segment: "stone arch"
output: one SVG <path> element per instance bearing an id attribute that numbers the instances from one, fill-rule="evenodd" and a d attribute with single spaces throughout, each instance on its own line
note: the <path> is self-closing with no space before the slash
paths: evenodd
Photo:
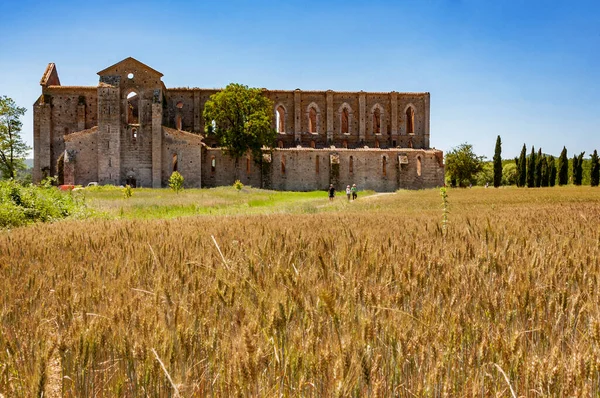
<path id="1" fill-rule="evenodd" d="M 339 131 L 341 136 L 347 135 L 351 135 L 352 131 L 353 112 L 351 107 L 348 103 L 344 102 L 338 109 L 339 121 Z"/>
<path id="2" fill-rule="evenodd" d="M 421 156 L 417 156 L 416 167 L 417 176 L 421 176 L 422 172 L 422 163 Z"/>
<path id="3" fill-rule="evenodd" d="M 321 112 L 319 106 L 315 102 L 311 102 L 306 109 L 306 114 L 308 130 L 309 133 L 318 134 L 320 130 L 321 118 Z"/>
<path id="4" fill-rule="evenodd" d="M 380 135 L 385 134 L 385 118 L 384 120 L 385 114 L 384 109 L 378 102 L 371 108 L 370 117 L 370 130 L 373 135 Z"/>
<path id="5" fill-rule="evenodd" d="M 406 119 L 405 122 L 405 128 L 406 134 L 411 135 L 415 134 L 415 116 L 417 112 L 416 108 L 413 103 L 408 103 L 404 109 L 403 114 Z"/>
<path id="6" fill-rule="evenodd" d="M 286 132 L 286 122 L 287 110 L 285 106 L 281 102 L 277 104 L 276 104 L 274 108 L 275 118 L 275 127 L 277 132 L 283 134 L 287 133 Z"/>

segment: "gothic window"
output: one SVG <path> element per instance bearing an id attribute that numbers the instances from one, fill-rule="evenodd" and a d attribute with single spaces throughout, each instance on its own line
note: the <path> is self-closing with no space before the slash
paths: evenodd
<path id="1" fill-rule="evenodd" d="M 383 176 L 386 176 L 387 170 L 387 160 L 386 156 L 383 156 L 382 161 L 382 172 Z"/>
<path id="2" fill-rule="evenodd" d="M 214 173 L 216 169 L 216 161 L 215 156 L 211 156 L 211 173 Z"/>
<path id="3" fill-rule="evenodd" d="M 285 174 L 286 165 L 285 164 L 285 158 L 283 154 L 281 157 L 281 173 L 284 174 Z"/>
<path id="4" fill-rule="evenodd" d="M 349 134 L 349 115 L 348 110 L 349 109 L 345 108 L 342 110 L 341 117 L 341 130 L 342 134 Z"/>
<path id="5" fill-rule="evenodd" d="M 417 175 L 420 176 L 421 176 L 422 171 L 421 169 L 422 167 L 421 162 L 421 158 L 419 155 L 417 158 Z"/>
<path id="6" fill-rule="evenodd" d="M 374 112 L 373 113 L 373 133 L 376 134 L 381 134 L 381 113 L 379 108 L 375 108 Z"/>
<path id="7" fill-rule="evenodd" d="M 354 167 L 353 160 L 353 156 L 350 156 L 349 159 L 349 173 L 353 173 L 353 165 Z"/>
<path id="8" fill-rule="evenodd" d="M 131 140 L 133 144 L 136 144 L 137 142 L 138 135 L 137 130 L 136 128 L 133 128 L 131 132 Z"/>
<path id="9" fill-rule="evenodd" d="M 177 114 L 176 119 L 176 129 L 178 130 L 182 130 L 182 118 L 181 114 Z"/>
<path id="10" fill-rule="evenodd" d="M 251 164 L 250 157 L 247 157 L 246 160 L 246 173 L 249 174 L 250 174 L 251 170 Z"/>
<path id="11" fill-rule="evenodd" d="M 174 172 L 178 171 L 178 158 L 177 154 L 173 154 L 172 157 L 172 171 Z"/>
<path id="12" fill-rule="evenodd" d="M 312 133 L 317 133 L 317 113 L 314 107 L 310 107 L 309 112 L 309 132 Z"/>
<path id="13" fill-rule="evenodd" d="M 132 92 L 127 95 L 127 110 L 126 114 L 127 118 L 127 124 L 139 124 L 139 98 L 138 93 Z"/>
<path id="14" fill-rule="evenodd" d="M 277 132 L 281 133 L 285 133 L 285 109 L 281 105 L 276 108 L 276 118 Z"/>
<path id="15" fill-rule="evenodd" d="M 407 134 L 414 134 L 414 114 L 415 114 L 414 110 L 412 106 L 409 106 L 406 111 L 406 130 Z"/>

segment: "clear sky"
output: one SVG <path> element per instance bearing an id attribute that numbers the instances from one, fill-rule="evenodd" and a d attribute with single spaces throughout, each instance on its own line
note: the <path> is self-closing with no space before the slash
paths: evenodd
<path id="1" fill-rule="evenodd" d="M 571 157 L 574 152 L 600 150 L 600 0 L 542 1 L 510 0 L 310 1 L 150 1 L 4 1 L 0 2 L 0 95 L 7 95 L 29 110 L 24 119 L 24 139 L 32 146 L 32 105 L 42 91 L 38 83 L 49 61 L 56 63 L 62 85 L 98 85 L 97 72 L 130 55 L 163 73 L 166 87 L 222 87 L 231 82 L 274 89 L 305 89 L 363 91 L 429 91 L 431 95 L 431 145 L 445 151 L 464 142 L 473 143 L 476 153 L 492 157 L 497 134 L 503 138 L 503 158 L 516 157 L 524 142 L 557 156 L 565 144 Z"/>

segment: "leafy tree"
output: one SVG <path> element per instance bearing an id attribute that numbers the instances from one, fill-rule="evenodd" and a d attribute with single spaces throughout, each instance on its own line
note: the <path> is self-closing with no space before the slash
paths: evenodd
<path id="1" fill-rule="evenodd" d="M 526 146 L 524 143 L 522 150 L 520 154 L 518 165 L 519 178 L 518 179 L 518 186 L 523 188 L 526 184 L 527 175 L 526 173 L 527 169 L 526 158 Z"/>
<path id="2" fill-rule="evenodd" d="M 535 187 L 535 181 L 536 161 L 536 157 L 534 147 L 533 145 L 531 151 L 528 161 L 527 170 L 527 187 L 532 188 L 530 187 Z"/>
<path id="3" fill-rule="evenodd" d="M 171 174 L 171 175 L 168 181 L 169 186 L 177 195 L 183 188 L 184 182 L 184 178 L 179 172 L 175 171 Z"/>
<path id="4" fill-rule="evenodd" d="M 573 181 L 574 185 L 578 185 L 578 186 L 582 184 L 583 170 L 583 157 L 585 152 L 581 152 L 578 156 L 574 154 L 573 161 Z"/>
<path id="5" fill-rule="evenodd" d="M 511 163 L 507 163 L 503 168 L 502 173 L 502 185 L 514 185 L 518 183 L 518 177 L 519 179 L 518 170 L 516 164 Z M 518 158 L 515 160 L 518 161 Z"/>
<path id="6" fill-rule="evenodd" d="M 590 181 L 590 185 L 593 186 L 598 186 L 600 182 L 600 167 L 599 158 L 597 152 L 597 150 L 594 150 L 593 154 L 591 156 L 591 162 Z"/>
<path id="7" fill-rule="evenodd" d="M 541 185 L 542 173 L 542 153 L 541 148 L 538 148 L 538 153 L 535 160 L 536 165 L 535 170 L 535 174 L 534 178 L 535 182 L 535 187 L 540 187 Z"/>
<path id="8" fill-rule="evenodd" d="M 554 187 L 556 183 L 557 171 L 555 159 L 553 156 L 549 156 L 548 161 L 548 179 L 549 185 L 550 187 Z"/>
<path id="9" fill-rule="evenodd" d="M 482 170 L 475 174 L 475 184 L 479 186 L 484 186 L 488 184 L 494 180 L 494 175 L 493 164 L 488 162 L 484 162 L 483 165 Z"/>
<path id="10" fill-rule="evenodd" d="M 22 107 L 18 107 L 12 99 L 6 96 L 0 96 L 0 171 L 4 178 L 15 179 L 17 175 L 17 171 L 26 169 L 24 159 L 31 148 L 27 146 L 20 135 L 22 126 L 20 119 L 27 110 Z"/>
<path id="11" fill-rule="evenodd" d="M 466 184 L 472 182 L 476 174 L 483 170 L 483 162 L 485 158 L 484 156 L 479 156 L 474 153 L 472 145 L 464 143 L 452 149 L 445 155 L 446 172 L 450 180 L 454 180 L 461 186 L 466 186 Z"/>
<path id="12" fill-rule="evenodd" d="M 567 151 L 565 147 L 563 147 L 563 151 L 562 149 L 559 159 L 558 157 L 558 182 L 559 186 L 566 185 L 568 182 L 568 164 Z"/>
<path id="13" fill-rule="evenodd" d="M 502 169 L 501 146 L 501 139 L 498 134 L 495 147 L 495 153 L 493 159 L 493 172 L 494 170 L 493 181 L 494 187 L 499 187 L 502 182 L 502 175 L 503 167 Z"/>
<path id="14" fill-rule="evenodd" d="M 272 116 L 273 103 L 263 95 L 262 90 L 231 82 L 225 89 L 212 95 L 205 105 L 203 116 L 206 122 L 206 130 L 207 134 L 216 136 L 220 144 L 235 161 L 237 170 L 240 157 L 250 151 L 256 163 L 262 163 L 262 146 L 272 147 L 276 137 L 276 131 L 272 126 Z"/>
<path id="15" fill-rule="evenodd" d="M 540 163 L 541 177 L 541 184 L 539 184 L 543 187 L 548 187 L 549 185 L 549 175 L 548 160 L 547 158 L 544 154 Z"/>

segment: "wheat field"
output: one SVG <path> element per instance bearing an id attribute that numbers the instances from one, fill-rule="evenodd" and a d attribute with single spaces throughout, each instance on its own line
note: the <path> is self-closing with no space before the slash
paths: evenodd
<path id="1" fill-rule="evenodd" d="M 273 212 L 269 214 L 221 214 L 150 220 L 110 218 L 40 224 L 0 232 L 0 393 L 8 397 L 53 396 L 78 397 L 328 396 L 417 397 L 471 396 L 600 396 L 600 223 L 600 191 L 586 186 L 540 189 L 449 189 L 448 226 L 442 229 L 442 203 L 439 190 L 406 191 L 347 202 L 339 197 L 332 205 L 324 198 L 315 198 L 310 212 Z"/>

